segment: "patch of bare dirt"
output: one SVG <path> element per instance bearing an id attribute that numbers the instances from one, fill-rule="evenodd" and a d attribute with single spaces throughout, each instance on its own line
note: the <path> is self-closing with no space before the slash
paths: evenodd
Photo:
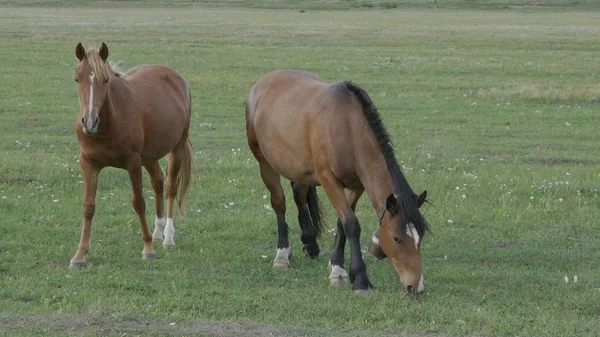
<path id="1" fill-rule="evenodd" d="M 158 335 L 187 336 L 191 335 L 196 336 L 236 337 L 273 336 L 297 337 L 304 336 L 339 336 L 364 337 L 382 336 L 425 337 L 434 335 L 411 334 L 389 331 L 361 331 L 340 329 L 314 328 L 306 328 L 291 326 L 266 325 L 252 324 L 247 325 L 234 323 L 203 321 L 190 323 L 148 318 L 132 317 L 114 314 L 64 314 L 48 315 L 34 314 L 30 315 L 0 314 L 0 332 L 30 332 L 38 334 L 55 334 L 80 336 L 86 334 L 132 336 L 154 336 Z M 440 334 L 435 337 L 445 337 Z"/>

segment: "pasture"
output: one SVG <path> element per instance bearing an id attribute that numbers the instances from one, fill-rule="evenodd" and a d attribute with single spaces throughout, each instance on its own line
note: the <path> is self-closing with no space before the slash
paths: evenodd
<path id="1" fill-rule="evenodd" d="M 0 8 L 0 232 L 0 335 L 23 336 L 105 335 L 308 336 L 596 336 L 600 330 L 600 152 L 599 143 L 600 75 L 600 11 L 590 2 L 581 2 L 588 11 L 540 9 L 489 11 L 373 8 L 345 11 L 321 11 L 321 4 L 299 10 L 246 8 L 241 0 L 236 8 L 191 7 L 180 2 L 168 8 L 121 8 L 7 7 Z M 244 102 L 253 82 L 268 71 L 279 68 L 306 69 L 329 81 L 352 80 L 369 92 L 393 138 L 404 173 L 415 191 L 427 190 L 431 202 L 422 209 L 434 232 L 425 237 L 422 252 L 427 291 L 418 297 L 405 294 L 391 265 L 365 254 L 368 274 L 376 289 L 359 297 L 349 289 L 329 286 L 327 264 L 333 243 L 336 218 L 323 192 L 318 189 L 327 213 L 328 229 L 320 240 L 321 256 L 315 261 L 302 256 L 299 230 L 289 184 L 285 182 L 293 269 L 280 272 L 272 269 L 277 233 L 276 220 L 245 137 Z M 80 238 L 82 186 L 74 127 L 79 108 L 73 74 L 75 45 L 81 41 L 86 48 L 107 42 L 113 60 L 124 70 L 143 63 L 163 63 L 179 71 L 191 86 L 193 116 L 190 130 L 198 179 L 190 188 L 187 216 L 175 215 L 176 246 L 168 251 L 156 243 L 157 261 L 142 261 L 139 222 L 132 208 L 128 175 L 124 170 L 105 169 L 100 176 L 90 251 L 85 269 L 72 270 L 67 267 Z M 364 250 L 378 225 L 376 213 L 364 196 L 358 206 Z M 143 174 L 148 219 L 154 219 L 151 183 Z"/>

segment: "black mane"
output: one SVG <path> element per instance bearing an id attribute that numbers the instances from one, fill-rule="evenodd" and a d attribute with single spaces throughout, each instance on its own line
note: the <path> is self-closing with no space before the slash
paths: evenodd
<path id="1" fill-rule="evenodd" d="M 386 161 L 388 169 L 392 177 L 393 183 L 393 191 L 397 195 L 399 211 L 400 227 L 401 232 L 405 232 L 409 223 L 412 223 L 420 236 L 424 235 L 425 231 L 429 231 L 429 227 L 426 221 L 418 209 L 416 194 L 412 190 L 404 176 L 399 166 L 395 156 L 395 150 L 391 141 L 391 137 L 385 128 L 375 105 L 370 98 L 366 91 L 349 81 L 343 82 L 348 90 L 355 96 L 362 106 L 363 113 L 379 145 L 379 147 Z"/>

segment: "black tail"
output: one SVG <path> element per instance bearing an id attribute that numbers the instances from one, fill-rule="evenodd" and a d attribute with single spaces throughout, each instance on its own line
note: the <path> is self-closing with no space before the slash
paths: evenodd
<path id="1" fill-rule="evenodd" d="M 307 204 L 309 211 L 312 223 L 316 233 L 316 236 L 320 238 L 324 227 L 323 211 L 319 203 L 316 186 L 310 186 L 307 196 Z"/>

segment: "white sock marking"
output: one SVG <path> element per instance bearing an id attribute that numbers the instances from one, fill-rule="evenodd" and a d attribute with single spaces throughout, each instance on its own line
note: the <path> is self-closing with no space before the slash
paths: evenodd
<path id="1" fill-rule="evenodd" d="M 277 249 L 277 253 L 275 259 L 277 261 L 289 261 L 289 257 L 291 252 L 291 250 L 288 246 L 288 248 L 279 248 Z"/>
<path id="2" fill-rule="evenodd" d="M 332 265 L 330 260 L 328 268 L 330 272 L 329 278 L 330 284 L 335 285 L 343 284 L 348 282 L 348 276 L 345 270 L 341 267 L 337 265 Z"/>
<path id="3" fill-rule="evenodd" d="M 289 248 L 277 248 L 277 251 L 275 259 L 273 261 L 273 267 L 276 268 L 284 268 L 289 267 L 291 266 L 290 261 L 291 252 L 291 248 L 287 247 Z"/>
<path id="4" fill-rule="evenodd" d="M 174 238 L 174 232 L 173 219 L 171 218 L 167 218 L 166 223 L 166 225 L 164 229 L 164 237 L 163 246 L 174 246 L 174 241 L 173 236 Z"/>
<path id="5" fill-rule="evenodd" d="M 153 233 L 153 239 L 159 241 L 163 240 L 163 232 L 165 225 L 165 219 L 156 217 L 155 220 L 155 225 Z"/>

